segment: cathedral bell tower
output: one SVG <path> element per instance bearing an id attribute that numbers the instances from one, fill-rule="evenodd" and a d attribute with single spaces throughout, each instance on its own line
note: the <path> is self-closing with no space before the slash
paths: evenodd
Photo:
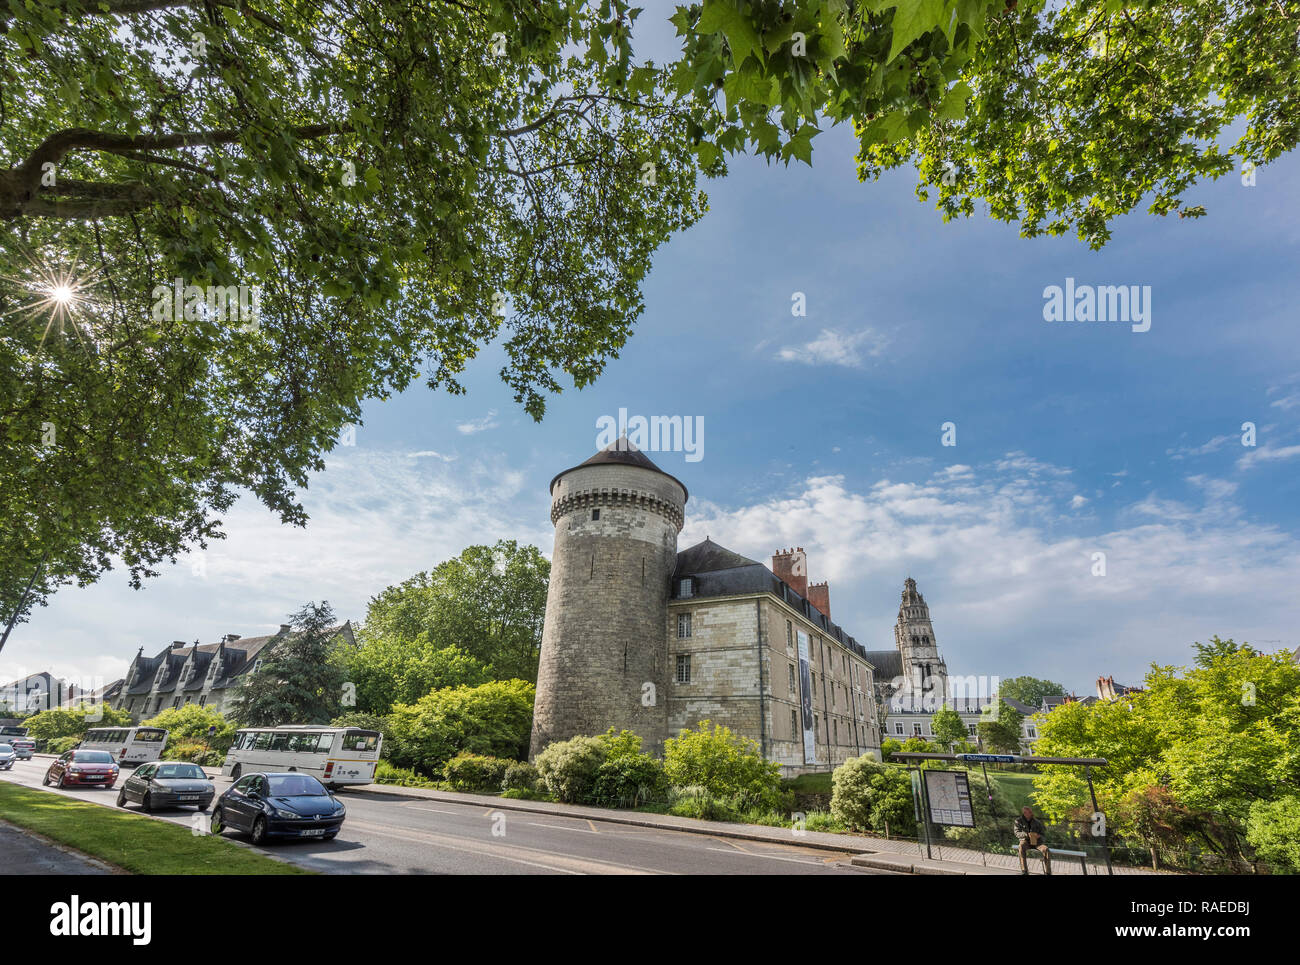
<path id="1" fill-rule="evenodd" d="M 927 604 L 917 588 L 915 580 L 909 577 L 905 582 L 895 629 L 895 644 L 902 658 L 905 691 L 917 705 L 917 709 L 936 710 L 943 706 L 947 696 L 947 673 L 946 664 L 939 654 Z"/>

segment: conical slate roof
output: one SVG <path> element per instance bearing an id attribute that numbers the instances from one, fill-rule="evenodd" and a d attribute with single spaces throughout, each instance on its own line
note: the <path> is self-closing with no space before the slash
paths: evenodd
<path id="1" fill-rule="evenodd" d="M 617 464 L 638 467 L 666 476 L 681 486 L 685 495 L 689 495 L 684 484 L 661 469 L 641 451 L 634 446 L 626 436 L 621 436 L 618 440 L 593 455 L 582 463 L 558 473 L 551 481 L 549 489 L 553 490 L 556 481 L 564 475 L 579 468 L 605 464 Z"/>

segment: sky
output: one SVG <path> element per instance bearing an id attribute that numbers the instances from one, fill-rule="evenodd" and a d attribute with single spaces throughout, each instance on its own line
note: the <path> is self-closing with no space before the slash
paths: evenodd
<path id="1" fill-rule="evenodd" d="M 172 642 L 272 632 L 305 602 L 327 599 L 340 617 L 362 622 L 371 596 L 476 544 L 511 538 L 551 552 L 548 481 L 595 452 L 599 419 L 619 413 L 703 419 L 701 459 L 677 451 L 648 454 L 691 491 L 680 550 L 706 537 L 765 563 L 781 547 L 805 547 L 811 581 L 829 581 L 832 618 L 869 649 L 889 649 L 904 578 L 912 576 L 930 605 L 938 645 L 952 674 L 1046 677 L 1081 695 L 1094 693 L 1098 675 L 1137 684 L 1151 664 L 1190 664 L 1192 643 L 1219 634 L 1271 651 L 1300 646 L 1300 331 L 1297 327 L 1300 164 L 1293 155 L 1258 170 L 1253 187 L 1234 176 L 1194 188 L 1188 200 L 1210 210 L 1200 221 L 1135 214 L 1117 221 L 1108 247 L 1095 253 L 1072 237 L 1028 240 L 984 215 L 948 224 L 916 197 L 910 168 L 865 185 L 856 180 L 852 132 L 833 128 L 814 140 L 813 168 L 737 157 L 727 178 L 709 183 L 710 213 L 660 250 L 644 288 L 646 308 L 629 342 L 593 387 L 552 398 L 541 424 L 526 416 L 497 377 L 503 355 L 490 346 L 470 365 L 463 398 L 434 393 L 419 383 L 392 400 L 367 404 L 353 444 L 336 447 L 301 498 L 312 520 L 305 529 L 287 527 L 246 497 L 225 518 L 227 537 L 133 592 L 120 569 L 89 589 L 67 588 L 15 630 L 0 660 L 2 679 L 42 670 L 89 682 L 122 676 L 139 646 L 152 655 Z M 1073 284 L 1149 286 L 1149 331 L 1124 323 L 1045 322 L 1045 288 Z M 807 314 L 792 313 L 799 292 Z"/>

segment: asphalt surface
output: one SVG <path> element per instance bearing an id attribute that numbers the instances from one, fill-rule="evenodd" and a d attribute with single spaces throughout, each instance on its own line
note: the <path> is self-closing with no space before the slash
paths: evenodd
<path id="1" fill-rule="evenodd" d="M 260 849 L 284 860 L 327 873 L 382 874 L 844 874 L 882 873 L 849 865 L 852 854 L 728 839 L 710 835 L 639 828 L 573 817 L 498 810 L 478 804 L 460 804 L 344 790 L 337 795 L 349 809 L 341 833 L 334 841 L 305 840 L 271 844 Z M 0 779 L 39 789 L 50 759 L 18 760 L 11 771 L 0 772 Z M 128 771 L 123 771 L 116 788 L 42 789 L 48 792 L 112 806 Z M 153 817 L 194 828 L 194 808 L 161 811 Z M 231 783 L 218 775 L 214 780 L 218 795 Z M 202 814 L 197 825 L 207 830 L 208 814 Z"/>

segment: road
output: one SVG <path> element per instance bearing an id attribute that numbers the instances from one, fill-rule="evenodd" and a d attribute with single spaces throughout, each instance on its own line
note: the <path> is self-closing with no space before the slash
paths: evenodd
<path id="1" fill-rule="evenodd" d="M 490 809 L 483 806 L 345 791 L 338 794 L 349 810 L 341 833 L 335 841 L 294 841 L 263 848 L 284 860 L 327 873 L 366 874 L 862 874 L 871 872 L 848 865 L 851 854 L 686 833 L 634 827 L 579 818 Z M 19 761 L 0 778 L 38 789 L 50 759 Z M 45 792 L 110 805 L 116 800 L 117 790 L 46 788 Z M 162 812 L 153 817 L 190 827 L 196 814 L 192 808 Z M 228 786 L 229 779 L 216 777 L 218 795 Z"/>

